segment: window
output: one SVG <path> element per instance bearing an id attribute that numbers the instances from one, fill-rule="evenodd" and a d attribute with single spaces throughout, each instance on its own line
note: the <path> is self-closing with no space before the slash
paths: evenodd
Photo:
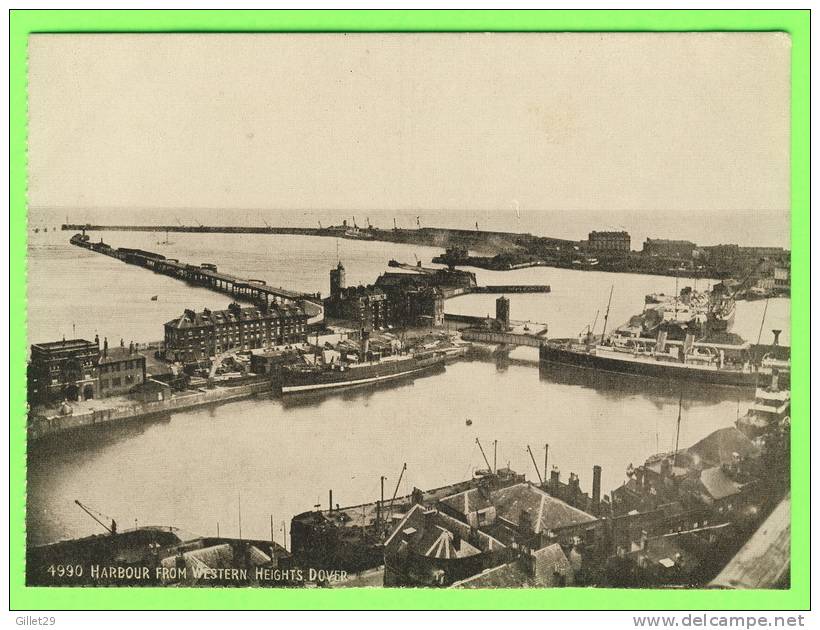
<path id="1" fill-rule="evenodd" d="M 112 379 L 112 387 L 117 387 L 121 386 L 121 378 L 117 377 Z"/>

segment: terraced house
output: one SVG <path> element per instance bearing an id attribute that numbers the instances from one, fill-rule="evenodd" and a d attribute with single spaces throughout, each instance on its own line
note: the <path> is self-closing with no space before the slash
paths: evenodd
<path id="1" fill-rule="evenodd" d="M 165 335 L 166 359 L 183 363 L 195 363 L 228 351 L 242 351 L 301 343 L 307 341 L 307 315 L 301 307 L 286 303 L 244 307 L 234 302 L 225 310 L 213 311 L 206 309 L 201 312 L 186 309 L 182 316 L 164 324 Z"/>

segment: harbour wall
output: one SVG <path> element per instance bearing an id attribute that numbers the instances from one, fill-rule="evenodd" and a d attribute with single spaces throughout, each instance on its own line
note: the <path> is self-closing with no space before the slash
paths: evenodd
<path id="1" fill-rule="evenodd" d="M 535 242 L 568 248 L 577 245 L 576 241 L 546 237 L 539 237 L 523 233 L 429 227 L 414 229 L 398 229 L 363 228 L 352 230 L 346 226 L 331 226 L 324 228 L 266 226 L 203 226 L 165 225 L 103 225 L 65 223 L 60 228 L 65 231 L 120 231 L 186 233 L 264 234 L 316 236 L 380 241 L 440 247 L 462 247 L 491 254 L 526 248 Z"/>
<path id="2" fill-rule="evenodd" d="M 148 416 L 189 409 L 204 405 L 240 399 L 271 391 L 271 383 L 266 377 L 236 386 L 219 387 L 211 390 L 199 390 L 194 393 L 178 395 L 161 401 L 140 402 L 135 400 L 133 404 L 90 411 L 91 412 L 52 417 L 35 415 L 29 418 L 28 434 L 29 440 L 36 440 L 49 435 L 136 419 Z"/>

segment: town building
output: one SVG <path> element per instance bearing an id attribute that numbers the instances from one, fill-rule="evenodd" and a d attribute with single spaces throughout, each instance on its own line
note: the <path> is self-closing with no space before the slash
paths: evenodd
<path id="1" fill-rule="evenodd" d="M 655 239 L 647 238 L 643 246 L 642 255 L 663 258 L 672 258 L 686 260 L 692 259 L 694 251 L 696 247 L 695 243 L 689 241 L 681 240 Z"/>
<path id="2" fill-rule="evenodd" d="M 97 360 L 99 383 L 99 397 L 105 397 L 129 393 L 135 386 L 144 384 L 146 378 L 146 358 L 137 352 L 133 342 L 126 348 L 122 340 L 120 347 L 109 348 L 107 338 Z"/>
<path id="3" fill-rule="evenodd" d="M 101 350 L 98 336 L 94 342 L 82 339 L 65 340 L 32 345 L 28 374 L 28 397 L 30 405 L 52 405 L 67 401 L 81 401 L 128 393 L 136 386 L 146 382 L 146 358 L 137 352 L 133 342 L 127 348 L 121 339 L 119 347 L 108 349 L 108 339 L 104 340 Z"/>
<path id="4" fill-rule="evenodd" d="M 441 499 L 438 505 L 442 511 L 492 536 L 506 545 L 525 546 L 530 549 L 539 549 L 555 541 L 551 538 L 555 529 L 587 524 L 596 520 L 594 516 L 552 496 L 534 484 L 520 483 L 488 492 L 476 487 Z"/>
<path id="5" fill-rule="evenodd" d="M 522 551 L 517 558 L 508 563 L 489 569 L 453 584 L 451 588 L 548 588 L 574 585 L 574 567 L 559 543 L 555 543 L 534 551 L 528 550 Z"/>
<path id="6" fill-rule="evenodd" d="M 100 389 L 97 371 L 97 361 L 100 352 L 98 339 L 93 342 L 83 339 L 64 340 L 31 345 L 30 362 L 28 368 L 28 397 L 30 405 L 46 405 L 59 403 L 65 400 L 81 401 L 100 397 Z"/>
<path id="7" fill-rule="evenodd" d="M 235 351 L 249 351 L 255 349 L 303 343 L 307 341 L 307 315 L 302 308 L 289 304 L 273 304 L 244 307 L 234 302 L 227 309 L 218 311 L 205 310 L 198 312 L 188 309 L 179 317 L 164 324 L 166 359 L 187 364 L 205 361 L 221 353 Z"/>
<path id="8" fill-rule="evenodd" d="M 588 234 L 588 250 L 590 254 L 607 255 L 624 255 L 629 253 L 631 248 L 631 238 L 628 232 L 624 231 L 593 231 Z"/>
<path id="9" fill-rule="evenodd" d="M 415 504 L 401 519 L 384 542 L 384 587 L 409 586 L 429 586 L 444 587 L 480 573 L 486 569 L 508 562 L 511 558 L 510 550 L 502 543 L 493 537 L 437 509 Z"/>
<path id="10" fill-rule="evenodd" d="M 773 288 L 778 291 L 784 293 L 790 293 L 790 268 L 783 266 L 776 266 L 773 271 Z"/>
<path id="11" fill-rule="evenodd" d="M 717 268 L 721 268 L 733 265 L 741 257 L 739 245 L 735 244 L 719 244 L 710 246 L 702 246 L 697 249 L 697 255 L 705 261 Z"/>
<path id="12" fill-rule="evenodd" d="M 355 322 L 366 329 L 379 329 L 397 327 L 442 326 L 444 321 L 444 294 L 435 284 L 436 280 L 431 276 L 424 274 L 386 272 L 381 275 L 373 285 L 346 286 L 346 277 L 344 265 L 340 262 L 330 273 L 330 295 L 325 301 L 325 310 L 327 317 Z"/>

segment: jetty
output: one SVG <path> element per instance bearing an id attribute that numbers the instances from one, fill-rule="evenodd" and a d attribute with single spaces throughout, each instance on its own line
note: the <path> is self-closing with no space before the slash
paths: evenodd
<path id="1" fill-rule="evenodd" d="M 279 303 L 285 301 L 296 302 L 308 314 L 308 324 L 317 324 L 324 321 L 324 309 L 320 294 L 306 293 L 269 285 L 262 279 L 244 279 L 219 271 L 216 265 L 211 263 L 193 264 L 182 262 L 151 251 L 129 248 L 114 248 L 101 241 L 93 243 L 83 230 L 70 239 L 71 244 L 118 259 L 128 264 L 134 265 L 230 296 L 235 299 L 261 304 Z"/>

